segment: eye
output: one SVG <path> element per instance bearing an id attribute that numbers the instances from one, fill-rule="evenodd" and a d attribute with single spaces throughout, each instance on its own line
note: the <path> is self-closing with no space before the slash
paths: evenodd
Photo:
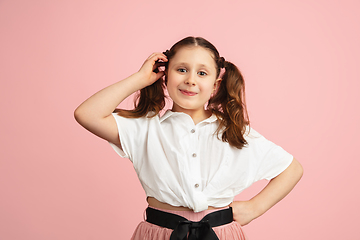
<path id="1" fill-rule="evenodd" d="M 184 73 L 187 71 L 185 68 L 180 68 L 176 71 Z"/>
<path id="2" fill-rule="evenodd" d="M 206 76 L 208 74 L 206 72 L 202 71 L 198 72 L 198 74 L 202 76 Z"/>

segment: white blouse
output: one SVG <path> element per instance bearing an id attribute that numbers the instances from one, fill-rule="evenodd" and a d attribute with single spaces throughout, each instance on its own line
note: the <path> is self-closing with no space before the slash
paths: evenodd
<path id="1" fill-rule="evenodd" d="M 231 146 L 227 143 L 219 140 L 215 132 L 218 126 L 218 121 L 215 115 L 195 125 L 191 117 L 187 114 L 168 110 L 162 117 L 156 116 L 152 118 L 126 118 L 112 113 L 117 123 L 122 150 L 117 146 L 110 143 L 113 148 L 121 157 L 130 159 L 148 198 L 153 197 L 162 202 L 175 206 L 183 206 L 191 209 L 195 212 L 206 210 L 209 206 L 218 207 L 223 207 L 231 203 L 235 196 L 255 182 L 262 179 L 270 180 L 278 175 L 288 167 L 292 161 L 293 157 L 279 146 L 266 139 L 252 128 L 248 128 L 245 138 L 248 143 L 241 150 Z"/>

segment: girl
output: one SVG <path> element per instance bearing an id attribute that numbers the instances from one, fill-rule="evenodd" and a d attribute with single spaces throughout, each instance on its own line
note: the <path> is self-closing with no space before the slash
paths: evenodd
<path id="1" fill-rule="evenodd" d="M 146 221 L 140 223 L 131 238 L 135 240 L 201 239 L 242 240 L 247 239 L 241 227 L 264 213 L 288 194 L 300 179 L 303 171 L 301 165 L 288 153 L 278 146 L 266 139 L 249 126 L 244 96 L 244 81 L 237 67 L 223 58 L 212 44 L 203 38 L 187 37 L 174 45 L 170 50 L 163 53 L 153 53 L 144 63 L 137 73 L 98 92 L 81 104 L 75 111 L 75 118 L 85 128 L 96 135 L 108 141 L 121 157 L 130 159 L 146 193 L 148 205 Z M 233 201 L 234 197 L 253 183 L 262 179 L 270 180 L 267 186 L 258 194 L 248 201 Z M 134 110 L 121 110 L 116 108 L 125 98 L 140 89 L 140 95 Z M 165 107 L 165 87 L 173 103 L 172 109 L 159 116 L 159 112 Z"/>

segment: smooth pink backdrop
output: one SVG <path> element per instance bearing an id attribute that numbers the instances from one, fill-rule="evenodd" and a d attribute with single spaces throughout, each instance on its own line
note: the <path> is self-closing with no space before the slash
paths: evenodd
<path id="1" fill-rule="evenodd" d="M 215 44 L 222 56 L 238 65 L 245 76 L 247 100 L 252 126 L 264 135 L 290 152 L 303 164 L 305 171 L 303 178 L 291 194 L 265 214 L 244 228 L 251 240 L 260 239 L 294 240 L 311 239 L 359 239 L 358 227 L 359 201 L 359 176 L 360 162 L 356 153 L 359 149 L 360 29 L 360 2 L 355 0 L 235 1 L 184 0 L 180 1 L 109 1 L 80 0 L 48 1 L 2 0 L 0 4 L 0 107 L 1 111 L 0 192 L 0 240 L 93 240 L 97 239 L 116 240 L 129 239 L 137 223 L 142 219 L 145 206 L 145 196 L 129 160 L 119 158 L 106 142 L 92 135 L 74 121 L 73 110 L 89 96 L 104 87 L 122 79 L 138 70 L 145 59 L 154 51 L 164 51 L 178 40 L 188 35 L 203 36 Z M 261 181 L 240 195 L 236 199 L 248 199 L 266 183 Z M 131 106 L 131 100 L 122 105 L 126 107 Z"/>

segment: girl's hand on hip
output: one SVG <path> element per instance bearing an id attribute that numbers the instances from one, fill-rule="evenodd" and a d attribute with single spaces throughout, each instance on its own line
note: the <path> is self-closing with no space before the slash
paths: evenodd
<path id="1" fill-rule="evenodd" d="M 257 217 L 256 212 L 251 202 L 247 201 L 235 201 L 230 204 L 230 207 L 232 207 L 234 221 L 238 222 L 242 226 L 247 224 Z"/>
<path id="2" fill-rule="evenodd" d="M 138 72 L 143 77 L 141 77 L 144 82 L 144 85 L 148 86 L 152 84 L 163 76 L 164 76 L 165 72 L 163 71 L 159 71 L 158 68 L 165 65 L 165 64 L 168 60 L 166 56 L 162 53 L 158 52 L 154 53 L 147 58 Z"/>

